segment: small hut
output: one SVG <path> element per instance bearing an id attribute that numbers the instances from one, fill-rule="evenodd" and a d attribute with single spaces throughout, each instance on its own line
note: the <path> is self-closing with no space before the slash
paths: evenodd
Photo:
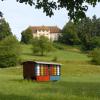
<path id="1" fill-rule="evenodd" d="M 27 61 L 23 63 L 23 75 L 24 79 L 30 79 L 38 81 L 51 81 L 49 80 L 54 81 L 61 79 L 60 78 L 61 72 L 61 64 L 55 63 L 46 62 L 32 61 Z"/>

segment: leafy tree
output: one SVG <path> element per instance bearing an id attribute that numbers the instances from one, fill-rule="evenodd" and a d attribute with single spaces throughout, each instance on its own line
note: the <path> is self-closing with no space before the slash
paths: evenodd
<path id="1" fill-rule="evenodd" d="M 22 35 L 21 39 L 21 42 L 27 44 L 31 43 L 32 38 L 33 40 L 32 30 L 29 28 L 28 28 L 20 34 Z"/>
<path id="2" fill-rule="evenodd" d="M 8 23 L 4 20 L 6 19 L 0 19 L 0 40 L 1 40 L 10 35 L 12 35 L 12 33 Z"/>
<path id="3" fill-rule="evenodd" d="M 46 53 L 52 51 L 53 47 L 52 43 L 50 42 L 48 38 L 44 36 L 40 36 L 38 39 L 37 37 L 33 39 L 33 49 L 32 47 L 33 51 L 33 52 L 35 55 L 40 54 L 42 56 Z"/>
<path id="4" fill-rule="evenodd" d="M 19 55 L 20 57 L 20 53 L 21 49 L 20 51 L 20 45 L 18 41 L 15 36 L 9 36 L 7 37 L 0 42 L 0 67 L 4 68 L 5 67 L 15 66 L 15 65 L 19 63 L 20 59 Z"/>
<path id="5" fill-rule="evenodd" d="M 76 26 L 73 22 L 69 21 L 64 27 L 62 30 L 62 33 L 59 37 L 58 41 L 65 44 L 72 45 L 79 44 L 80 41 L 77 34 Z"/>
<path id="6" fill-rule="evenodd" d="M 79 37 L 81 41 L 83 51 L 84 50 L 91 50 L 91 45 L 92 31 L 92 23 L 91 19 L 87 17 L 87 18 L 84 19 L 77 24 L 77 32 Z"/>
<path id="7" fill-rule="evenodd" d="M 94 37 L 92 37 L 91 40 L 91 47 L 92 49 L 96 48 L 100 48 L 100 37 L 96 36 Z"/>
<path id="8" fill-rule="evenodd" d="M 100 18 L 97 19 L 96 15 L 94 15 L 92 19 L 92 36 L 100 36 Z"/>
<path id="9" fill-rule="evenodd" d="M 54 12 L 53 10 L 65 8 L 68 12 L 68 16 L 70 16 L 70 19 L 74 19 L 76 21 L 80 19 L 81 19 L 86 16 L 85 13 L 88 9 L 88 4 L 93 6 L 94 8 L 96 4 L 100 2 L 100 0 L 56 0 L 58 1 L 52 0 L 15 0 L 18 2 L 28 4 L 32 6 L 32 5 L 36 6 L 34 7 L 38 9 L 43 9 L 43 13 L 44 12 L 47 14 L 45 15 L 51 16 L 55 13 Z M 3 1 L 5 0 L 0 0 Z"/>

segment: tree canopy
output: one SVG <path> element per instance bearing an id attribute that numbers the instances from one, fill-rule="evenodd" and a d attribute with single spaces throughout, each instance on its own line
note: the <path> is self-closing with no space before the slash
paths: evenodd
<path id="1" fill-rule="evenodd" d="M 27 44 L 31 43 L 32 38 L 33 40 L 32 30 L 29 28 L 28 28 L 21 33 L 22 37 L 21 38 L 21 42 Z"/>
<path id="2" fill-rule="evenodd" d="M 10 35 L 12 35 L 11 29 L 10 28 L 9 23 L 6 22 L 5 19 L 1 18 L 0 21 L 0 40 L 1 40 Z"/>
<path id="3" fill-rule="evenodd" d="M 53 46 L 51 41 L 46 37 L 41 35 L 42 36 L 38 37 L 33 38 L 32 46 L 33 44 L 32 50 L 34 55 L 39 55 L 43 56 L 47 53 L 53 50 Z"/>
<path id="4" fill-rule="evenodd" d="M 91 50 L 95 48 L 100 47 L 100 18 L 96 18 L 95 14 L 91 20 L 89 17 L 87 17 L 85 18 L 80 21 L 76 24 L 71 21 L 70 21 L 67 23 L 66 24 L 62 30 L 62 33 L 59 37 L 58 41 L 65 44 L 70 45 L 81 45 L 82 49 L 87 50 Z"/>
<path id="5" fill-rule="evenodd" d="M 20 52 L 21 52 L 20 48 L 20 44 L 16 38 L 15 36 L 11 35 L 5 38 L 1 41 L 0 42 L 0 67 L 4 68 L 5 67 L 9 67 L 14 66 L 19 63 L 20 59 Z"/>
<path id="6" fill-rule="evenodd" d="M 70 18 L 71 19 L 75 21 L 76 21 L 85 17 L 86 17 L 86 14 L 85 13 L 88 9 L 88 4 L 93 6 L 94 8 L 96 4 L 100 2 L 100 0 L 15 0 L 18 2 L 28 4 L 32 6 L 32 5 L 36 6 L 34 7 L 38 9 L 43 9 L 43 12 L 47 14 L 46 15 L 51 17 L 54 13 L 54 10 L 59 9 L 65 8 L 68 12 L 68 15 Z M 0 1 L 4 1 L 6 0 L 2 0 Z"/>

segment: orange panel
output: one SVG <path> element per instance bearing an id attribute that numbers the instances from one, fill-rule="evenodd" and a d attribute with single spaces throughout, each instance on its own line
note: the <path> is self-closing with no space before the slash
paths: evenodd
<path id="1" fill-rule="evenodd" d="M 50 80 L 50 76 L 37 76 L 36 79 L 38 81 L 49 81 Z"/>

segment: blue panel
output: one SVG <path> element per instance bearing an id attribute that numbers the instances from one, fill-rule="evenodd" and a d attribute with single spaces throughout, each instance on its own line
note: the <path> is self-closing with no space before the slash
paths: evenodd
<path id="1" fill-rule="evenodd" d="M 50 80 L 54 81 L 55 80 L 59 80 L 60 78 L 60 76 L 50 76 Z"/>

